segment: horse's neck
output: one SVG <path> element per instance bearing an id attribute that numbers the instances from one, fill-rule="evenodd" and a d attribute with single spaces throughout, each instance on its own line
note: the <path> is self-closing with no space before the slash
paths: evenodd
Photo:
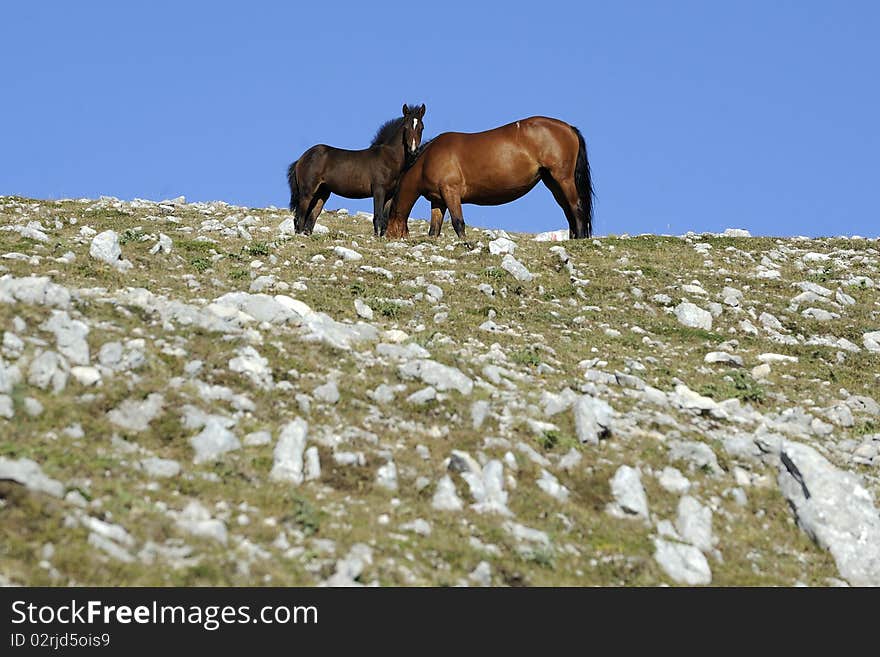
<path id="1" fill-rule="evenodd" d="M 389 142 L 382 145 L 382 148 L 387 150 L 390 153 L 398 167 L 402 169 L 406 159 L 406 149 L 403 141 L 402 128 L 395 132 L 393 139 Z"/>

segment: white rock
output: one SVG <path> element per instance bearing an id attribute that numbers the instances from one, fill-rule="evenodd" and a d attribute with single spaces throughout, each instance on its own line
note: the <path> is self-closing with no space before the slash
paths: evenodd
<path id="1" fill-rule="evenodd" d="M 734 228 L 728 228 L 723 231 L 722 236 L 727 237 L 752 237 L 749 231 L 744 229 Z"/>
<path id="2" fill-rule="evenodd" d="M 149 253 L 152 255 L 163 253 L 167 254 L 172 253 L 173 243 L 170 237 L 160 232 L 156 244 L 150 249 Z"/>
<path id="3" fill-rule="evenodd" d="M 89 329 L 88 325 L 81 321 L 72 319 L 65 310 L 53 310 L 50 318 L 41 325 L 41 329 L 52 333 L 56 336 L 57 350 L 74 365 L 89 365 L 89 346 L 87 340 Z"/>
<path id="4" fill-rule="evenodd" d="M 463 504 L 456 492 L 455 486 L 450 476 L 446 474 L 438 482 L 435 493 L 432 500 L 432 508 L 436 510 L 447 511 L 458 511 L 463 509 Z"/>
<path id="5" fill-rule="evenodd" d="M 229 369 L 234 372 L 240 373 L 244 375 L 249 379 L 258 387 L 265 390 L 271 390 L 274 386 L 272 372 L 267 359 L 260 355 L 258 351 L 249 345 L 241 348 L 237 351 L 238 355 L 229 361 Z"/>
<path id="6" fill-rule="evenodd" d="M 688 327 L 707 330 L 711 330 L 712 326 L 712 314 L 689 302 L 683 302 L 677 306 L 674 310 L 676 317 L 681 324 Z"/>
<path id="7" fill-rule="evenodd" d="M 340 394 L 336 382 L 331 380 L 324 384 L 315 388 L 312 393 L 316 400 L 329 404 L 336 404 L 340 399 Z"/>
<path id="8" fill-rule="evenodd" d="M 610 432 L 614 412 L 610 405 L 603 400 L 587 395 L 582 395 L 573 405 L 576 434 L 580 442 L 598 445 L 600 439 L 606 436 Z"/>
<path id="9" fill-rule="evenodd" d="M 227 452 L 239 449 L 241 444 L 234 434 L 227 428 L 212 416 L 207 422 L 201 432 L 188 440 L 195 451 L 194 462 L 197 464 L 214 461 Z"/>
<path id="10" fill-rule="evenodd" d="M 84 386 L 91 386 L 100 383 L 102 379 L 100 372 L 96 368 L 92 367 L 77 366 L 71 368 L 70 373 L 77 382 Z"/>
<path id="11" fill-rule="evenodd" d="M 165 400 L 161 393 L 152 393 L 142 400 L 129 399 L 122 402 L 118 407 L 107 412 L 107 419 L 115 425 L 133 432 L 141 432 L 146 430 L 151 422 L 163 412 Z"/>
<path id="12" fill-rule="evenodd" d="M 880 353 L 880 331 L 874 331 L 872 332 L 868 332 L 863 335 L 863 345 L 869 352 Z"/>
<path id="13" fill-rule="evenodd" d="M 491 241 L 488 243 L 489 253 L 495 255 L 512 254 L 516 251 L 516 243 L 509 239 L 502 237 Z"/>
<path id="14" fill-rule="evenodd" d="M 715 544 L 715 538 L 712 532 L 712 512 L 710 508 L 701 504 L 693 496 L 685 495 L 679 500 L 677 516 L 675 526 L 682 540 L 693 545 L 702 551 L 707 552 L 713 549 Z"/>
<path id="15" fill-rule="evenodd" d="M 658 483 L 666 490 L 675 494 L 682 494 L 687 492 L 691 488 L 691 483 L 677 468 L 666 466 L 661 472 L 658 478 Z"/>
<path id="16" fill-rule="evenodd" d="M 226 527 L 222 520 L 212 518 L 208 509 L 196 501 L 192 501 L 177 515 L 176 525 L 184 531 L 198 537 L 211 539 L 225 545 L 228 537 Z"/>
<path id="17" fill-rule="evenodd" d="M 416 378 L 440 391 L 456 390 L 463 395 L 470 395 L 473 389 L 473 381 L 456 368 L 444 365 L 429 359 L 416 359 L 402 365 L 397 369 L 400 376 L 406 379 Z"/>
<path id="18" fill-rule="evenodd" d="M 64 493 L 64 484 L 45 475 L 39 465 L 35 461 L 25 458 L 14 460 L 0 457 L 0 480 L 6 479 L 18 482 L 29 489 L 60 498 Z"/>
<path id="19" fill-rule="evenodd" d="M 639 469 L 624 465 L 616 471 L 610 482 L 611 491 L 615 501 L 613 511 L 621 511 L 623 515 L 634 516 L 647 519 L 648 515 L 648 503 L 646 494 L 641 482 L 641 473 Z"/>
<path id="20" fill-rule="evenodd" d="M 91 257 L 104 262 L 122 271 L 126 271 L 132 267 L 132 264 L 127 260 L 122 259 L 122 253 L 117 234 L 114 230 L 107 230 L 98 234 L 92 239 L 89 252 Z"/>
<path id="21" fill-rule="evenodd" d="M 303 482 L 303 458 L 308 430 L 308 423 L 299 417 L 284 426 L 274 451 L 274 463 L 270 475 L 270 480 L 292 482 L 295 486 Z"/>
<path id="22" fill-rule="evenodd" d="M 394 492 L 398 488 L 397 471 L 395 463 L 390 460 L 377 469 L 376 484 L 381 487 Z"/>
<path id="23" fill-rule="evenodd" d="M 668 576 L 676 582 L 691 585 L 710 584 L 712 579 L 711 570 L 705 557 L 699 549 L 693 546 L 669 541 L 656 537 L 654 558 Z"/>
<path id="24" fill-rule="evenodd" d="M 534 275 L 527 270 L 525 266 L 512 255 L 507 253 L 502 260 L 501 267 L 507 271 L 517 279 L 522 282 L 528 282 L 533 280 Z"/>
<path id="25" fill-rule="evenodd" d="M 177 476 L 180 472 L 180 464 L 174 460 L 151 457 L 139 461 L 142 468 L 150 477 L 164 478 Z"/>
<path id="26" fill-rule="evenodd" d="M 69 373 L 69 367 L 66 360 L 54 351 L 44 351 L 31 361 L 29 369 L 28 383 L 42 389 L 52 388 L 55 393 L 61 392 L 66 385 Z"/>
<path id="27" fill-rule="evenodd" d="M 346 261 L 355 261 L 363 259 L 363 255 L 358 252 L 348 248 L 340 246 L 333 247 L 334 254 L 338 257 Z"/>
<path id="28" fill-rule="evenodd" d="M 557 478 L 545 469 L 542 469 L 541 476 L 537 481 L 537 486 L 546 493 L 561 502 L 565 502 L 569 499 L 570 493 L 568 489 L 559 482 Z"/>
<path id="29" fill-rule="evenodd" d="M 425 404 L 436 399 L 437 397 L 437 393 L 435 389 L 429 386 L 412 394 L 407 397 L 407 401 L 412 404 L 420 405 Z"/>
<path id="30" fill-rule="evenodd" d="M 361 299 L 355 299 L 354 304 L 357 315 L 369 321 L 373 319 L 374 313 L 371 307 Z"/>
<path id="31" fill-rule="evenodd" d="M 713 364 L 720 363 L 737 367 L 743 367 L 743 359 L 739 356 L 720 351 L 716 351 L 705 354 L 704 362 Z"/>
<path id="32" fill-rule="evenodd" d="M 319 480 L 321 476 L 320 457 L 317 447 L 311 446 L 304 451 L 305 479 L 306 481 Z"/>

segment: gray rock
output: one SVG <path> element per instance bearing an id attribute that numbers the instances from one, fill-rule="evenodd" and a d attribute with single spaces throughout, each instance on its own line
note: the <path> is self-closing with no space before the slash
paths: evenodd
<path id="1" fill-rule="evenodd" d="M 174 460 L 152 457 L 141 460 L 140 465 L 147 475 L 152 477 L 161 478 L 175 477 L 181 472 L 180 464 Z"/>
<path id="2" fill-rule="evenodd" d="M 475 430 L 480 428 L 488 415 L 490 408 L 489 402 L 485 400 L 480 400 L 472 402 L 470 411 L 471 409 L 472 426 Z"/>
<path id="3" fill-rule="evenodd" d="M 37 417 L 43 413 L 44 409 L 43 405 L 37 399 L 30 397 L 26 397 L 23 402 L 25 412 L 31 417 Z"/>
<path id="4" fill-rule="evenodd" d="M 56 394 L 64 389 L 68 380 L 69 368 L 67 361 L 54 351 L 43 351 L 30 364 L 28 379 L 29 384 L 47 390 L 50 386 Z"/>
<path id="5" fill-rule="evenodd" d="M 422 405 L 437 399 L 437 392 L 434 388 L 429 386 L 418 391 L 412 394 L 407 397 L 407 402 L 418 405 Z"/>
<path id="6" fill-rule="evenodd" d="M 459 511 L 463 509 L 463 504 L 456 491 L 455 486 L 450 476 L 446 474 L 438 482 L 432 501 L 432 508 L 436 510 L 447 511 Z"/>
<path id="7" fill-rule="evenodd" d="M 702 412 L 710 412 L 716 410 L 718 406 L 717 402 L 710 398 L 699 394 L 683 384 L 678 384 L 675 388 L 674 392 L 669 394 L 669 398 L 673 403 L 682 408 L 688 410 L 694 410 Z"/>
<path id="8" fill-rule="evenodd" d="M 701 504 L 693 496 L 685 495 L 679 501 L 675 527 L 682 540 L 693 545 L 702 551 L 707 552 L 713 549 L 716 541 L 712 531 L 712 512 L 710 508 Z"/>
<path id="9" fill-rule="evenodd" d="M 15 481 L 31 490 L 41 492 L 61 499 L 64 493 L 64 487 L 62 483 L 45 475 L 39 465 L 35 461 L 25 458 L 14 460 L 0 457 L 0 480 L 6 479 Z"/>
<path id="10" fill-rule="evenodd" d="M 394 400 L 395 396 L 395 392 L 394 389 L 386 384 L 380 384 L 376 389 L 369 393 L 371 397 L 376 403 L 383 404 L 387 404 Z"/>
<path id="11" fill-rule="evenodd" d="M 869 352 L 880 353 L 880 331 L 874 331 L 872 332 L 866 332 L 863 336 L 863 345 Z"/>
<path id="12" fill-rule="evenodd" d="M 151 393 L 147 398 L 139 401 L 129 399 L 124 401 L 116 408 L 107 413 L 108 420 L 115 425 L 124 429 L 135 432 L 141 432 L 147 429 L 151 421 L 161 414 L 164 408 L 164 396 L 159 393 Z"/>
<path id="13" fill-rule="evenodd" d="M 659 538 L 654 539 L 655 549 L 654 558 L 668 576 L 676 582 L 691 585 L 710 584 L 712 579 L 711 570 L 705 557 L 699 549 L 693 546 L 669 541 Z"/>
<path id="14" fill-rule="evenodd" d="M 831 553 L 842 577 L 854 586 L 880 586 L 880 517 L 871 494 L 862 484 L 857 475 L 837 469 L 813 448 L 803 444 L 785 441 L 782 446 L 779 470 L 779 487 L 794 509 L 798 523 L 817 544 Z"/>
<path id="15" fill-rule="evenodd" d="M 491 571 L 491 567 L 489 563 L 485 561 L 481 561 L 469 575 L 468 577 L 475 585 L 483 587 L 488 587 L 492 585 Z"/>
<path id="16" fill-rule="evenodd" d="M 565 388 L 558 394 L 554 394 L 547 391 L 542 392 L 541 397 L 541 403 L 545 416 L 551 417 L 570 408 L 577 402 L 579 395 L 569 388 Z"/>
<path id="17" fill-rule="evenodd" d="M 336 404 L 340 398 L 340 394 L 336 382 L 331 380 L 324 384 L 315 388 L 312 393 L 313 397 L 317 400 L 329 404 Z"/>
<path id="18" fill-rule="evenodd" d="M 840 315 L 837 313 L 827 311 L 823 309 L 815 308 L 809 308 L 804 310 L 801 314 L 805 317 L 819 321 L 829 321 L 835 319 L 839 319 Z"/>
<path id="19" fill-rule="evenodd" d="M 429 359 L 416 359 L 402 365 L 397 369 L 400 376 L 406 379 L 418 379 L 440 391 L 456 390 L 463 395 L 470 395 L 473 389 L 473 381 L 456 368 L 444 365 Z"/>
<path id="20" fill-rule="evenodd" d="M 615 501 L 610 510 L 613 514 L 631 517 L 633 516 L 648 519 L 648 503 L 646 494 L 641 481 L 641 473 L 639 469 L 624 465 L 616 471 L 610 482 L 611 491 Z"/>
<path id="21" fill-rule="evenodd" d="M 574 418 L 576 433 L 580 442 L 598 445 L 600 438 L 604 438 L 610 433 L 612 425 L 613 410 L 609 404 L 603 400 L 583 394 L 574 404 Z"/>
<path id="22" fill-rule="evenodd" d="M 668 443 L 669 449 L 669 458 L 674 461 L 680 460 L 684 460 L 690 463 L 694 467 L 705 470 L 713 474 L 720 474 L 723 472 L 718 463 L 716 454 L 707 444 L 694 441 L 679 441 L 675 440 Z"/>
<path id="23" fill-rule="evenodd" d="M 712 314 L 689 302 L 683 302 L 674 308 L 674 313 L 679 322 L 683 325 L 689 327 L 707 330 L 711 330 L 712 326 Z"/>
<path id="24" fill-rule="evenodd" d="M 303 458 L 308 430 L 308 423 L 299 417 L 284 426 L 274 451 L 274 464 L 269 476 L 271 480 L 288 482 L 298 485 L 303 482 Z"/>
<path id="25" fill-rule="evenodd" d="M 76 366 L 71 368 L 70 375 L 80 384 L 86 387 L 96 385 L 101 382 L 102 378 L 100 371 L 94 367 L 86 366 Z"/>
<path id="26" fill-rule="evenodd" d="M 88 325 L 78 320 L 73 320 L 65 310 L 53 310 L 50 318 L 39 327 L 55 335 L 58 351 L 74 365 L 89 365 L 89 346 L 87 340 L 89 329 Z"/>
<path id="27" fill-rule="evenodd" d="M 414 520 L 400 525 L 400 529 L 403 531 L 409 531 L 424 536 L 429 536 L 432 531 L 432 527 L 430 523 L 420 518 Z"/>
<path id="28" fill-rule="evenodd" d="M 501 267 L 512 275 L 517 280 L 523 282 L 529 282 L 534 279 L 534 275 L 527 270 L 525 266 L 512 255 L 507 253 L 502 260 Z"/>
<path id="29" fill-rule="evenodd" d="M 200 433 L 188 440 L 195 451 L 194 463 L 198 464 L 215 461 L 224 454 L 240 448 L 241 444 L 235 435 L 221 422 L 211 416 Z"/>
<path id="30" fill-rule="evenodd" d="M 136 559 L 124 548 L 113 541 L 95 532 L 91 532 L 88 537 L 87 541 L 89 545 L 98 549 L 115 559 L 127 563 L 131 563 Z"/>

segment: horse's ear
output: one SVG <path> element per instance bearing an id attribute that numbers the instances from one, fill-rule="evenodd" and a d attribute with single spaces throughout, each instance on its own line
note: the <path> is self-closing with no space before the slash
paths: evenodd
<path id="1" fill-rule="evenodd" d="M 403 105 L 402 112 L 403 117 L 407 116 L 408 110 L 408 106 L 405 102 Z"/>
<path id="2" fill-rule="evenodd" d="M 426 108 L 425 104 L 421 104 L 421 105 L 418 111 L 418 116 L 419 118 L 423 118 L 425 114 Z"/>

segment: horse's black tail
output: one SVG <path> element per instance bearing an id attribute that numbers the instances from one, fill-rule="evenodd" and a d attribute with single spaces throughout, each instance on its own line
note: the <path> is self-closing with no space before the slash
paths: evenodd
<path id="1" fill-rule="evenodd" d="M 593 202 L 595 194 L 592 183 L 590 166 L 588 161 L 586 145 L 582 134 L 576 127 L 571 126 L 579 141 L 579 149 L 576 162 L 575 173 L 575 184 L 577 189 L 579 210 L 583 213 L 585 228 L 585 234 L 577 237 L 591 237 L 592 233 Z"/>
<path id="2" fill-rule="evenodd" d="M 298 161 L 294 161 L 289 167 L 287 173 L 287 178 L 290 189 L 290 203 L 289 207 L 291 211 L 295 210 L 299 201 L 299 189 L 296 174 L 296 166 Z"/>

